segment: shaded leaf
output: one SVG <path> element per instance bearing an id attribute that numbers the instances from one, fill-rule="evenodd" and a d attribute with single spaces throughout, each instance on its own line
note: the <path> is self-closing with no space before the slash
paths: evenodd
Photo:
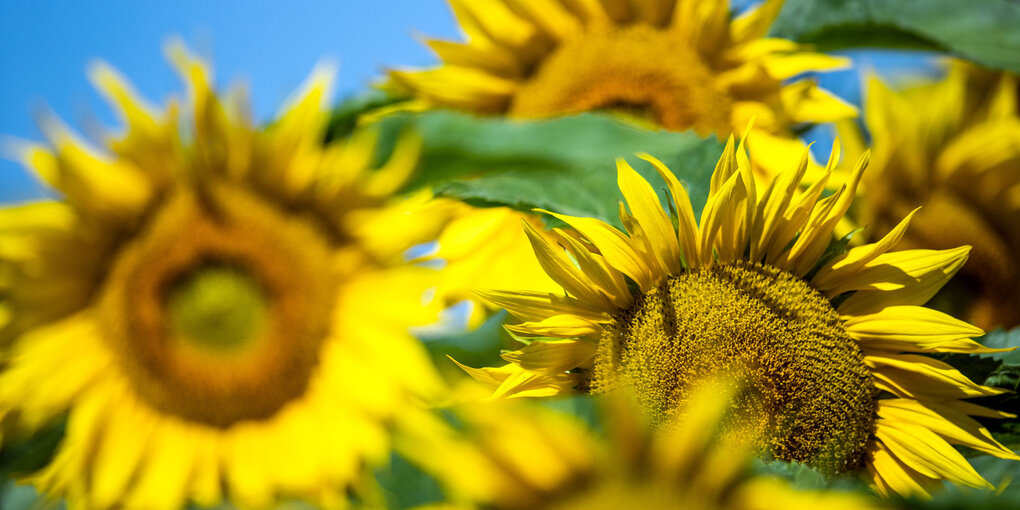
<path id="1" fill-rule="evenodd" d="M 65 435 L 66 423 L 66 417 L 61 417 L 23 441 L 9 442 L 0 449 L 0 476 L 5 478 L 14 475 L 31 473 L 45 466 L 52 458 L 57 448 Z"/>
<path id="2" fill-rule="evenodd" d="M 979 354 L 980 357 L 993 359 L 1001 362 L 1006 365 L 1015 366 L 1020 366 L 1020 327 L 1009 331 L 998 329 L 988 333 L 984 336 L 978 339 L 979 342 L 988 347 L 999 349 L 1013 347 L 1018 349 L 1016 350 L 1007 352 L 987 353 Z"/>
<path id="3" fill-rule="evenodd" d="M 325 135 L 326 142 L 336 139 L 348 137 L 358 124 L 359 118 L 363 115 L 404 100 L 405 99 L 377 89 L 370 89 L 361 93 L 344 99 L 333 109 Z"/>
<path id="4" fill-rule="evenodd" d="M 55 500 L 47 498 L 39 494 L 32 486 L 28 485 L 16 484 L 13 480 L 7 479 L 0 484 L 0 509 L 7 510 L 62 510 L 66 508 L 66 503 L 60 500 Z"/>
<path id="5" fill-rule="evenodd" d="M 955 0 L 922 0 L 900 1 L 878 0 L 788 0 L 772 28 L 771 35 L 814 44 L 819 49 L 825 51 L 844 48 L 877 47 L 922 49 L 948 52 L 991 68 L 1020 72 L 1020 3 L 1013 0 L 978 0 L 966 2 Z"/>
<path id="6" fill-rule="evenodd" d="M 650 164 L 636 157 L 635 153 L 646 152 L 663 161 L 687 186 L 695 210 L 700 211 L 707 197 L 711 173 L 724 145 L 715 138 L 702 139 L 692 132 L 681 133 L 641 129 L 603 114 L 587 114 L 557 119 L 529 122 L 496 118 L 482 118 L 459 113 L 439 111 L 420 114 L 399 114 L 380 120 L 385 140 L 391 142 L 399 132 L 410 127 L 424 138 L 424 146 L 420 170 L 407 189 L 430 186 L 440 195 L 454 198 L 478 205 L 508 206 L 521 210 L 541 208 L 565 214 L 594 217 L 619 226 L 617 201 L 623 200 L 617 185 L 616 158 L 625 157 L 657 190 L 665 190 L 665 184 Z M 666 196 L 660 191 L 660 200 Z"/>
<path id="7" fill-rule="evenodd" d="M 767 461 L 756 458 L 752 462 L 752 471 L 757 475 L 774 477 L 787 480 L 796 488 L 807 490 L 831 490 L 865 492 L 869 491 L 866 485 L 861 479 L 848 475 L 833 477 L 828 477 L 817 470 L 801 463 L 778 460 Z"/>
<path id="8" fill-rule="evenodd" d="M 444 497 L 442 488 L 437 480 L 401 456 L 393 454 L 387 467 L 380 468 L 375 471 L 375 478 L 381 489 L 386 502 L 386 508 L 397 510 L 412 508 L 443 501 Z"/>
<path id="9" fill-rule="evenodd" d="M 498 366 L 505 363 L 499 356 L 501 349 L 508 345 L 510 339 L 502 326 L 508 315 L 506 311 L 500 311 L 491 316 L 479 327 L 470 331 L 457 329 L 441 334 L 418 334 L 436 365 L 444 372 L 452 372 L 461 376 L 461 369 L 455 366 L 447 357 L 448 355 L 469 366 Z"/>
<path id="10" fill-rule="evenodd" d="M 1008 331 L 999 329 L 991 332 L 978 340 L 983 344 L 993 348 L 1006 348 L 1013 347 L 1018 349 L 1007 352 L 989 353 L 979 354 L 984 358 L 990 358 L 1001 363 L 987 377 L 984 382 L 985 385 L 1001 387 L 1015 391 L 1020 389 L 1020 328 Z M 1005 398 L 1014 397 L 1010 395 Z"/>

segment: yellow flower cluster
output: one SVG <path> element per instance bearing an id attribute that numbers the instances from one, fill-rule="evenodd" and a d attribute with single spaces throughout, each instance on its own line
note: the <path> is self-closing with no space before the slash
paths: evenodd
<path id="1" fill-rule="evenodd" d="M 1020 119 L 1017 78 L 956 61 L 944 80 L 899 91 L 873 79 L 863 106 L 868 141 L 856 121 L 857 109 L 802 75 L 847 66 L 849 62 L 767 34 L 784 2 L 769 0 L 735 17 L 727 0 L 449 0 L 468 41 L 427 41 L 443 63 L 427 70 L 392 70 L 382 86 L 397 102 L 366 114 L 352 133 L 328 134 L 331 70 L 319 68 L 268 124 L 255 125 L 240 94 L 218 94 L 208 65 L 174 42 L 166 52 L 187 87 L 187 96 L 156 107 L 141 99 L 127 80 L 105 64 L 93 66 L 90 77 L 120 115 L 126 129 L 90 144 L 55 119 L 43 120 L 46 143 L 22 145 L 19 157 L 54 193 L 55 199 L 0 207 L 0 468 L 20 447 L 54 431 L 61 437 L 51 456 L 9 470 L 44 494 L 82 509 L 170 509 L 224 505 L 265 510 L 303 501 L 321 508 L 381 508 L 409 485 L 386 486 L 379 473 L 404 462 L 437 487 L 428 508 L 547 508 L 839 509 L 892 507 L 937 494 L 947 485 L 995 489 L 967 459 L 974 452 L 1019 462 L 1020 456 L 993 436 L 988 419 L 1013 419 L 994 398 L 1009 391 L 973 380 L 951 364 L 965 354 L 999 358 L 1014 347 L 989 348 L 974 340 L 990 329 L 1020 325 Z M 618 153 L 619 222 L 614 224 L 565 209 L 525 211 L 466 203 L 410 186 L 429 142 L 407 132 L 386 150 L 374 122 L 392 115 L 444 109 L 529 121 L 598 110 L 638 130 L 686 131 L 727 141 L 698 204 L 693 176 L 646 153 L 637 154 L 666 186 L 659 191 Z M 469 329 L 497 309 L 510 312 L 503 328 L 514 344 L 498 366 L 455 366 L 424 338 L 451 303 L 473 301 Z M 798 134 L 800 125 L 839 122 L 849 157 L 837 139 L 826 165 L 818 165 Z M 861 482 L 855 490 L 802 489 L 761 467 L 803 465 L 823 479 Z M 851 249 L 833 233 L 848 219 L 863 227 Z M 600 413 L 565 413 L 564 407 L 593 403 Z M 431 241 L 435 248 L 425 256 L 408 256 Z"/>

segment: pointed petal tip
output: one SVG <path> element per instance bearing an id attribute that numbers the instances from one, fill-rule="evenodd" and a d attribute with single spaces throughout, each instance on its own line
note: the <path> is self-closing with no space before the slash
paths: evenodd
<path id="1" fill-rule="evenodd" d="M 753 128 L 756 121 L 757 114 L 752 114 L 743 132 L 740 140 L 742 144 L 748 137 Z"/>
<path id="2" fill-rule="evenodd" d="M 87 75 L 90 80 L 97 88 L 104 89 L 105 85 L 120 78 L 120 73 L 109 63 L 102 59 L 93 59 L 87 65 Z"/>
<path id="3" fill-rule="evenodd" d="M 198 60 L 188 48 L 183 39 L 176 35 L 167 38 L 163 45 L 163 50 L 166 57 L 169 60 L 179 68 L 183 69 L 194 63 Z"/>
<path id="4" fill-rule="evenodd" d="M 6 159 L 19 162 L 25 166 L 30 166 L 30 162 L 36 151 L 46 151 L 45 147 L 38 143 L 8 135 L 0 135 L 0 158 Z"/>

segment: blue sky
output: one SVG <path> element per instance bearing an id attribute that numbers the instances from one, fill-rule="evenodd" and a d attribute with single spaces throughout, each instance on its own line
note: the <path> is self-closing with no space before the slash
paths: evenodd
<path id="1" fill-rule="evenodd" d="M 116 126 L 114 117 L 86 78 L 88 64 L 98 58 L 108 61 L 130 78 L 141 93 L 158 105 L 168 95 L 182 91 L 181 83 L 163 58 L 162 46 L 169 36 L 179 35 L 193 51 L 213 62 L 218 82 L 227 84 L 239 79 L 249 85 L 256 114 L 263 119 L 272 114 L 283 100 L 299 86 L 320 59 L 327 57 L 339 62 L 338 94 L 343 95 L 363 87 L 386 65 L 424 65 L 433 61 L 430 52 L 415 41 L 414 33 L 454 38 L 459 33 L 444 0 L 199 1 L 151 2 L 116 0 L 76 2 L 0 0 L 0 134 L 38 141 L 41 136 L 33 119 L 41 109 L 48 108 L 74 127 L 94 125 L 97 119 L 106 126 Z M 15 161 L 0 160 L 0 203 L 38 197 L 42 191 Z"/>
<path id="2" fill-rule="evenodd" d="M 168 95 L 182 92 L 182 85 L 163 57 L 162 46 L 172 36 L 180 36 L 195 52 L 213 62 L 218 83 L 225 85 L 240 80 L 249 86 L 256 115 L 265 120 L 324 57 L 339 62 L 338 97 L 364 88 L 387 65 L 425 65 L 434 61 L 430 52 L 416 41 L 415 34 L 455 38 L 459 32 L 444 0 L 421 0 L 213 1 L 148 2 L 117 0 L 91 2 L 23 1 L 0 0 L 0 134 L 30 140 L 41 139 L 34 118 L 47 108 L 73 126 L 117 126 L 114 117 L 86 78 L 88 64 L 100 57 L 126 74 L 142 94 L 159 105 Z M 43 189 L 14 161 L 4 159 L 0 161 L 0 204 L 41 197 Z M 924 63 L 913 55 L 855 53 L 865 64 L 888 72 L 911 71 Z M 824 84 L 852 99 L 857 99 L 857 75 L 853 72 L 835 74 L 822 78 Z"/>

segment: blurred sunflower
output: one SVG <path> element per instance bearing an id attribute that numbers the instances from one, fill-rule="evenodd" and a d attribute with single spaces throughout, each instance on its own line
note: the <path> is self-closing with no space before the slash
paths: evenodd
<path id="1" fill-rule="evenodd" d="M 868 85 L 865 104 L 866 122 L 873 148 L 873 171 L 863 182 L 860 222 L 870 224 L 879 236 L 891 230 L 904 213 L 920 205 L 925 206 L 914 218 L 914 226 L 902 242 L 913 247 L 944 248 L 965 244 L 973 245 L 971 260 L 951 287 L 961 302 L 947 302 L 945 306 L 962 309 L 970 321 L 984 328 L 1020 326 L 1020 115 L 1017 108 L 1018 81 L 1014 75 L 992 73 L 961 62 L 955 62 L 943 81 L 915 86 L 896 92 L 875 78 Z M 861 138 L 857 124 L 841 125 L 842 134 L 851 140 Z"/>
<path id="2" fill-rule="evenodd" d="M 819 88 L 813 79 L 783 82 L 804 73 L 832 70 L 846 65 L 845 59 L 807 51 L 792 41 L 765 37 L 784 1 L 770 0 L 732 20 L 729 0 L 469 0 L 450 0 L 451 7 L 468 39 L 466 43 L 438 40 L 427 42 L 444 62 L 439 68 L 391 72 L 392 85 L 418 98 L 416 108 L 444 107 L 522 118 L 540 118 L 597 110 L 610 110 L 645 123 L 678 131 L 692 129 L 701 135 L 724 136 L 743 127 L 754 117 L 756 127 L 749 139 L 749 149 L 761 170 L 770 175 L 781 170 L 785 161 L 798 157 L 803 146 L 790 129 L 797 123 L 829 122 L 857 115 L 854 108 Z"/>
<path id="3" fill-rule="evenodd" d="M 0 209 L 0 331 L 5 345 L 0 372 L 0 418 L 8 438 L 27 434 L 67 412 L 67 433 L 52 462 L 30 479 L 47 492 L 87 508 L 179 508 L 187 500 L 211 506 L 228 497 L 243 507 L 267 507 L 279 496 L 306 498 L 326 507 L 342 506 L 366 465 L 388 458 L 387 420 L 438 388 L 433 369 L 405 327 L 434 320 L 436 310 L 423 308 L 421 295 L 432 279 L 424 269 L 400 265 L 403 247 L 395 238 L 409 220 L 392 216 L 402 205 L 387 200 L 415 167 L 418 148 L 414 139 L 403 140 L 383 168 L 371 170 L 375 139 L 363 132 L 346 142 L 322 146 L 330 73 L 319 71 L 266 129 L 253 127 L 240 96 L 216 97 L 206 67 L 176 44 L 169 55 L 190 87 L 187 116 L 174 101 L 161 113 L 136 98 L 127 82 L 106 65 L 96 65 L 91 77 L 126 119 L 127 129 L 100 149 L 91 147 L 53 120 L 43 126 L 51 144 L 26 149 L 27 164 L 62 195 L 60 200 Z"/>
<path id="4" fill-rule="evenodd" d="M 701 386 L 685 406 L 682 414 L 668 427 L 654 428 L 641 418 L 637 405 L 618 394 L 602 402 L 602 414 L 609 433 L 604 437 L 576 419 L 538 407 L 505 401 L 463 406 L 454 410 L 460 425 L 458 433 L 444 433 L 441 423 L 428 437 L 434 440 L 409 442 L 407 451 L 446 486 L 451 505 L 439 508 L 547 509 L 581 509 L 590 510 L 627 508 L 717 510 L 811 509 L 821 510 L 877 508 L 876 503 L 863 496 L 846 493 L 797 490 L 780 480 L 752 474 L 748 448 L 736 447 L 721 436 L 726 426 L 727 404 L 736 386 L 715 384 Z"/>
<path id="5" fill-rule="evenodd" d="M 434 198 L 422 207 L 437 219 L 432 230 L 418 228 L 424 235 L 420 240 L 435 240 L 431 250 L 416 258 L 412 262 L 440 261 L 443 265 L 441 277 L 436 289 L 436 299 L 446 305 L 468 302 L 471 306 L 467 309 L 466 324 L 470 329 L 480 324 L 493 309 L 488 303 L 479 300 L 473 288 L 496 288 L 520 285 L 539 290 L 554 291 L 559 287 L 544 271 L 534 258 L 527 241 L 527 237 L 520 227 L 522 220 L 533 226 L 540 235 L 551 236 L 545 229 L 539 216 L 520 212 L 506 207 L 477 208 L 455 200 L 444 198 Z"/>
<path id="6" fill-rule="evenodd" d="M 826 254 L 834 227 L 849 207 L 868 158 L 860 159 L 848 185 L 822 199 L 827 177 L 799 192 L 807 164 L 806 152 L 797 166 L 778 176 L 759 196 L 743 146 L 734 151 L 732 136 L 712 176 L 710 194 L 698 224 L 685 188 L 662 163 L 645 154 L 669 186 L 671 216 L 665 212 L 651 186 L 623 160 L 618 161 L 620 188 L 630 208 L 619 207 L 626 234 L 596 219 L 552 214 L 575 230 L 555 230 L 560 248 L 529 231 L 537 258 L 566 294 L 519 291 L 484 291 L 483 296 L 525 322 L 507 327 L 529 344 L 502 357 L 511 363 L 498 368 L 464 369 L 495 389 L 494 397 L 552 395 L 577 390 L 601 393 L 620 386 L 633 387 L 642 406 L 657 420 L 671 419 L 687 398 L 691 384 L 733 370 L 750 380 L 750 389 L 733 401 L 743 431 L 767 457 L 806 463 L 829 474 L 866 471 L 879 493 L 923 494 L 947 480 L 975 487 L 990 486 L 950 444 L 959 444 L 1005 458 L 1020 460 L 968 415 L 992 417 L 1010 416 L 960 400 L 1005 392 L 976 384 L 952 367 L 922 353 L 948 352 L 963 353 L 991 352 L 970 338 L 983 334 L 979 328 L 923 306 L 965 262 L 969 249 L 890 251 L 904 235 L 912 214 L 881 240 L 834 257 Z M 826 169 L 829 175 L 840 155 L 837 142 Z"/>

